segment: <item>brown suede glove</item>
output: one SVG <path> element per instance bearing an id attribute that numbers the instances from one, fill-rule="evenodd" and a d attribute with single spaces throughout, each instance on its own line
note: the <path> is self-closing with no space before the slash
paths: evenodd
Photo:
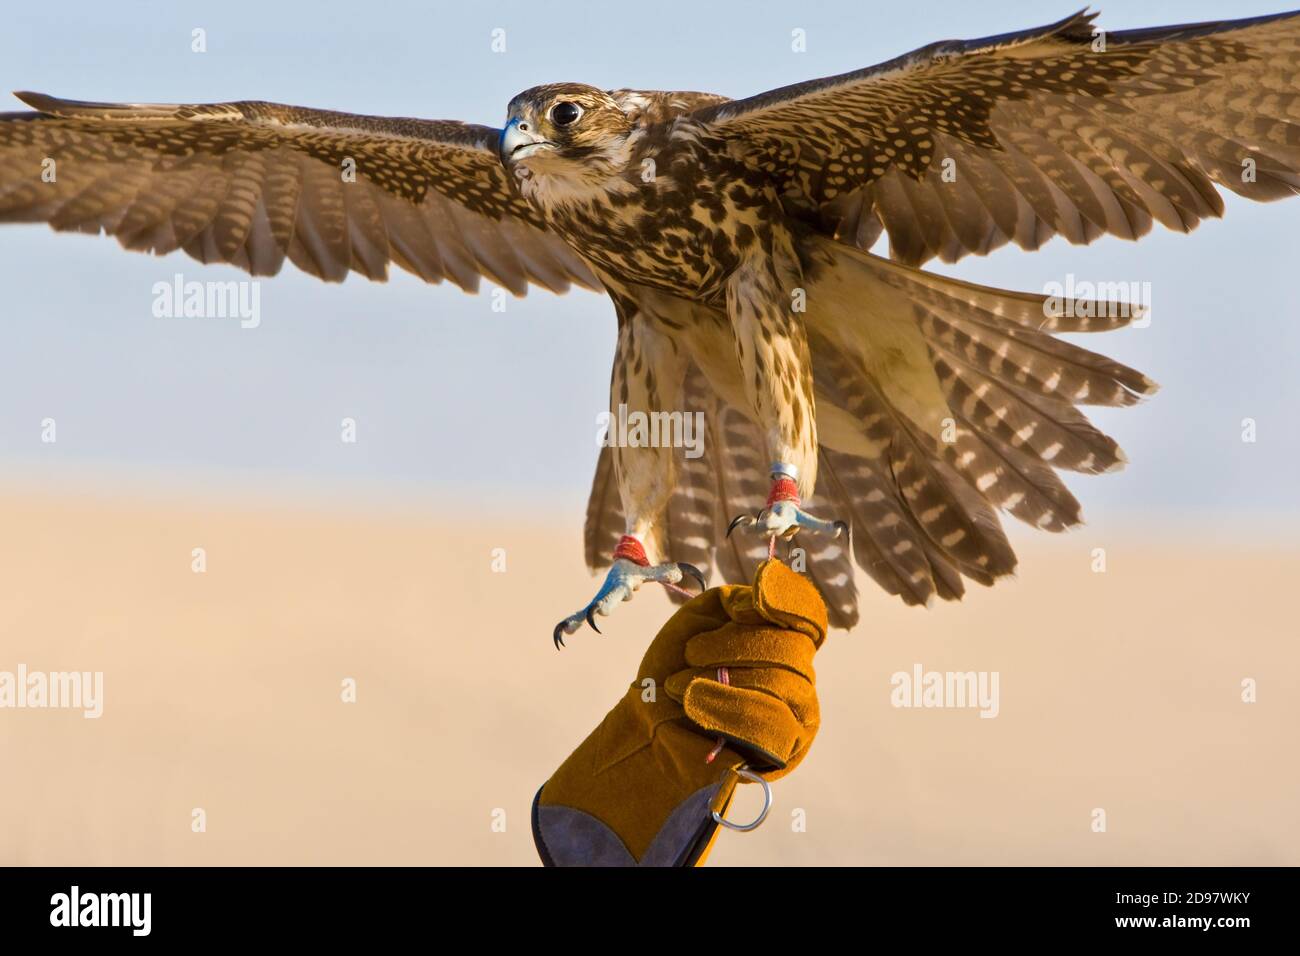
<path id="1" fill-rule="evenodd" d="M 805 756 L 820 723 L 811 658 L 826 638 L 826 608 L 812 583 L 774 559 L 761 564 L 753 586 L 726 586 L 708 591 L 683 606 L 665 625 L 650 646 L 626 695 L 540 790 L 533 804 L 533 832 L 539 854 L 546 865 L 698 865 L 719 828 L 713 813 L 724 814 L 744 767 L 771 781 L 791 771 Z"/>

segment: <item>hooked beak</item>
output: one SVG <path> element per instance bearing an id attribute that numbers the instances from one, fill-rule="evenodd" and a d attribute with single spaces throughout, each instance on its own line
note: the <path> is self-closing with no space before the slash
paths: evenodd
<path id="1" fill-rule="evenodd" d="M 513 162 L 527 157 L 542 149 L 553 148 L 553 144 L 532 132 L 526 123 L 517 118 L 512 118 L 503 129 L 500 142 L 500 156 L 502 163 L 508 165 Z"/>

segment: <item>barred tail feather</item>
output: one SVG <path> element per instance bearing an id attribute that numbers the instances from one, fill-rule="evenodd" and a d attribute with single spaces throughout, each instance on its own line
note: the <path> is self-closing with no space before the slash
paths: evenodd
<path id="1" fill-rule="evenodd" d="M 811 512 L 850 523 L 849 541 L 801 534 L 785 557 L 805 561 L 804 569 L 820 587 L 835 627 L 851 627 L 859 618 L 854 562 L 888 593 L 913 606 L 963 598 L 967 579 L 986 586 L 1014 573 L 1017 560 L 1000 521 L 1003 512 L 1044 531 L 1059 532 L 1081 523 L 1081 507 L 1057 472 L 1103 473 L 1123 466 L 1125 459 L 1117 443 L 1089 422 L 1079 405 L 1130 406 L 1156 391 L 1156 384 L 1137 370 L 1053 336 L 1056 332 L 1101 332 L 1126 326 L 1143 314 L 1125 303 L 1086 301 L 988 288 L 926 272 L 817 236 L 803 247 L 808 309 L 804 317 L 811 352 L 820 448 L 818 486 L 805 503 Z M 761 537 L 725 532 L 732 516 L 760 511 L 767 499 L 769 454 L 762 432 L 744 412 L 722 396 L 728 390 L 691 367 L 676 408 L 705 413 L 704 456 L 676 459 L 675 492 L 659 527 L 662 556 L 688 561 L 730 583 L 747 583 L 768 551 Z M 587 556 L 592 567 L 604 566 L 623 526 L 609 456 L 602 452 L 588 513 Z M 1021 214 L 1011 206 L 995 210 L 1006 221 Z M 1104 218 L 1117 210 L 1088 207 L 1084 211 Z"/>
<path id="2" fill-rule="evenodd" d="M 1143 313 L 1125 303 L 1087 301 L 992 289 L 925 272 L 824 239 L 814 239 L 805 254 L 810 277 L 807 315 L 825 473 L 818 495 L 832 499 L 821 510 L 850 521 L 856 562 L 884 589 L 911 604 L 962 597 L 966 578 L 986 586 L 1014 572 L 1017 560 L 998 519 L 1001 511 L 1043 530 L 1060 532 L 1082 521 L 1080 504 L 1058 475 L 1061 470 L 1093 474 L 1120 468 L 1126 460 L 1117 443 L 1090 423 L 1078 405 L 1128 406 L 1155 392 L 1156 384 L 1138 371 L 1053 336 L 1053 332 L 1102 331 L 1127 325 Z"/>

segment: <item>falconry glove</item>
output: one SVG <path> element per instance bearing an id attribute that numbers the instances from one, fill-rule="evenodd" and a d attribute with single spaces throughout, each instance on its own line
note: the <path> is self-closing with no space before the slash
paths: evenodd
<path id="1" fill-rule="evenodd" d="M 723 818 L 739 781 L 747 779 L 764 785 L 790 772 L 805 756 L 820 724 L 812 659 L 826 635 L 827 611 L 814 585 L 775 559 L 759 566 L 753 586 L 726 586 L 709 590 L 680 608 L 653 640 L 626 694 L 538 792 L 532 810 L 533 833 L 539 854 L 547 866 L 600 865 L 699 866 L 721 825 L 750 830 L 760 821 L 742 828 Z"/>

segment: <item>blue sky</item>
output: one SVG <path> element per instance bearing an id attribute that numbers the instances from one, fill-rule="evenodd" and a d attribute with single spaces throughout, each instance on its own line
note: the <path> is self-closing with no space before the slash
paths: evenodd
<path id="1" fill-rule="evenodd" d="M 188 279 L 240 278 L 234 269 L 201 266 L 179 253 L 162 260 L 121 251 L 114 240 L 53 234 L 42 226 L 0 227 L 0 471 L 91 484 L 109 473 L 156 484 L 217 483 L 251 488 L 345 486 L 379 502 L 394 488 L 435 489 L 535 506 L 543 500 L 579 521 L 594 458 L 595 417 L 605 407 L 615 325 L 611 308 L 600 295 L 535 293 L 493 313 L 488 296 L 468 297 L 452 286 L 429 287 L 397 270 L 385 286 L 352 278 L 341 286 L 323 284 L 289 270 L 261 285 L 262 324 L 256 331 L 218 320 L 160 320 L 151 315 L 152 285 L 181 271 Z M 1074 10 L 1077 0 L 1052 3 L 882 3 L 478 3 L 318 3 L 298 5 L 242 2 L 20 5 L 0 39 L 0 86 L 84 99 L 197 102 L 252 98 L 368 113 L 463 119 L 499 125 L 510 96 L 536 83 L 572 79 L 609 87 L 706 89 L 734 96 L 869 65 L 938 39 L 982 36 L 1049 22 Z M 1071 481 L 1090 515 L 1101 511 L 1294 521 L 1300 448 L 1298 253 L 1299 202 L 1252 207 L 1228 197 L 1228 216 L 1186 237 L 1157 232 L 1137 245 L 1108 239 L 1082 249 L 1057 240 L 1035 254 L 1010 249 L 941 270 L 987 284 L 1032 291 L 1065 278 L 1151 282 L 1152 326 L 1088 340 L 1088 344 L 1155 377 L 1165 388 L 1141 408 L 1096 414 L 1133 461 L 1122 475 Z M 1102 25 L 1111 29 L 1277 12 L 1275 3 L 1193 0 L 1112 3 L 1103 6 Z M 339 442 L 339 421 L 357 419 L 358 443 Z M 41 444 L 40 421 L 58 421 L 58 444 Z M 1258 442 L 1241 442 L 1241 419 L 1258 420 Z M 789 38 L 796 27 L 807 33 L 807 52 L 792 53 Z M 193 28 L 207 31 L 207 53 L 190 52 Z M 490 49 L 493 29 L 506 30 L 506 53 Z"/>

